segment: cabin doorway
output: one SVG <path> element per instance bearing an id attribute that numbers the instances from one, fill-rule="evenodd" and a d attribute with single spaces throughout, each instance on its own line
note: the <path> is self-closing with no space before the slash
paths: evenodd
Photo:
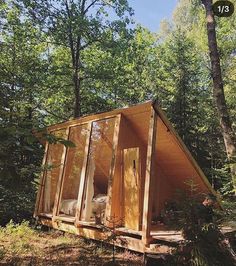
<path id="1" fill-rule="evenodd" d="M 139 231 L 140 227 L 140 192 L 141 184 L 140 175 L 141 171 L 140 156 L 140 150 L 139 147 L 123 149 L 124 175 L 123 189 L 124 195 L 124 227 L 130 229 Z"/>

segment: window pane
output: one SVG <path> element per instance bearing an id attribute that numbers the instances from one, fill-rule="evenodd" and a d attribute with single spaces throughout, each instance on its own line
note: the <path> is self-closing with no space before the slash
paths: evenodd
<path id="1" fill-rule="evenodd" d="M 112 156 L 113 138 L 115 118 L 109 119 L 93 122 L 92 127 L 91 140 L 89 150 L 89 155 L 87 168 L 86 173 L 86 182 L 83 199 L 82 212 L 81 220 L 90 222 L 103 223 L 104 216 L 106 203 L 107 199 L 107 194 L 108 180 Z"/>
<path id="2" fill-rule="evenodd" d="M 47 159 L 45 167 L 46 167 L 45 179 L 44 188 L 42 196 L 42 202 L 41 209 L 43 213 L 52 213 L 53 208 L 54 204 L 55 196 L 57 188 L 57 184 L 60 172 L 61 162 L 64 145 L 60 143 L 55 143 L 57 144 L 49 144 L 47 156 Z M 61 130 L 55 131 L 50 134 L 52 134 L 59 138 L 66 138 L 66 132 L 64 128 L 63 130 Z"/>
<path id="3" fill-rule="evenodd" d="M 63 187 L 60 206 L 59 213 L 61 215 L 66 215 L 75 216 L 77 201 L 78 194 L 80 183 L 82 166 L 83 166 L 85 146 L 86 139 L 88 134 L 87 125 L 79 125 L 81 126 L 70 127 L 69 140 L 75 144 L 75 147 L 70 147 L 67 151 L 65 168 L 64 170 Z"/>

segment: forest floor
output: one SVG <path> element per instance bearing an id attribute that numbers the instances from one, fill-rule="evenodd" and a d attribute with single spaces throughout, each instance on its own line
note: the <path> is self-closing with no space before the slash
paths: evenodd
<path id="1" fill-rule="evenodd" d="M 35 266 L 67 265 L 96 266 L 113 266 L 117 265 L 122 266 L 132 266 L 136 265 L 139 266 L 144 265 L 142 254 L 129 251 L 124 249 L 116 248 L 115 257 L 116 263 L 112 263 L 113 257 L 112 250 L 112 246 L 98 241 L 89 240 L 75 235 L 51 229 L 50 231 L 42 231 L 41 227 L 32 228 L 27 221 L 20 224 L 15 224 L 11 222 L 4 227 L 0 227 L 0 265 L 13 266 Z M 162 258 L 151 265 L 174 265 L 171 257 L 167 260 Z M 235 243 L 235 231 L 232 236 L 232 243 Z"/>
<path id="2" fill-rule="evenodd" d="M 112 265 L 112 248 L 107 246 L 102 245 L 102 243 L 89 240 L 73 235 L 52 230 L 48 232 L 43 232 L 39 230 L 30 228 L 27 222 L 17 226 L 11 223 L 4 228 L 0 228 L 0 265 L 8 265 L 6 266 L 14 265 L 18 266 L 41 265 L 45 266 L 56 265 L 79 265 L 84 266 L 91 265 Z M 143 260 L 142 255 L 125 250 L 117 250 L 115 254 L 117 265 L 143 265 Z"/>

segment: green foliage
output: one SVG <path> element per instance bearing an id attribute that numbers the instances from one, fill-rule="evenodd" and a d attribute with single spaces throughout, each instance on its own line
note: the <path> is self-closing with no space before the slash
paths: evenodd
<path id="1" fill-rule="evenodd" d="M 225 223 L 232 226 L 234 229 L 236 226 L 236 203 L 233 198 L 229 198 L 225 200 L 222 203 L 224 210 L 225 210 L 223 215 L 221 215 L 221 222 Z"/>
<path id="2" fill-rule="evenodd" d="M 1 185 L 0 188 L 0 207 L 1 205 L 0 214 L 0 224 L 3 225 L 7 224 L 12 218 L 15 222 L 20 222 L 24 219 L 32 220 L 32 214 L 34 209 L 35 201 L 35 191 L 31 188 L 25 189 L 24 187 L 20 190 L 14 186 L 10 186 L 10 188 L 6 188 L 6 187 Z"/>
<path id="3" fill-rule="evenodd" d="M 61 1 L 29 1 L 19 0 L 18 2 L 27 15 L 32 18 L 37 25 L 45 30 L 47 36 L 52 42 L 51 49 L 53 53 L 55 49 L 54 45 L 65 47 L 66 51 L 70 55 L 66 64 L 70 67 L 66 72 L 70 75 L 68 81 L 67 90 L 71 92 L 65 95 L 60 89 L 59 95 L 65 97 L 65 99 L 74 105 L 74 117 L 81 116 L 82 112 L 84 99 L 83 84 L 85 80 L 90 77 L 86 67 L 87 62 L 83 60 L 82 52 L 87 50 L 92 45 L 98 43 L 112 45 L 116 45 L 116 40 L 122 34 L 128 37 L 129 33 L 127 26 L 130 22 L 129 16 L 132 15 L 132 10 L 129 6 L 127 0 L 117 1 L 117 0 L 106 2 L 99 0 L 93 1 L 83 0 Z M 54 69 L 60 72 L 63 67 Z M 112 20 L 110 13 L 114 14 Z M 72 98 L 69 97 L 70 93 L 73 94 Z M 60 100 L 61 96 L 56 99 Z M 69 112 L 72 110 L 69 107 Z"/>
<path id="4" fill-rule="evenodd" d="M 151 98 L 152 91 L 156 86 L 155 82 L 156 80 L 155 59 L 155 44 L 157 40 L 157 36 L 151 34 L 148 30 L 138 26 L 133 32 L 132 36 L 127 37 L 123 35 L 116 39 L 114 44 L 108 48 L 103 44 L 97 44 L 92 46 L 81 54 L 86 64 L 88 77 L 93 77 L 86 79 L 86 85 L 89 89 L 85 96 L 90 97 L 100 109 L 105 111 L 114 108 L 137 103 Z M 150 73 L 154 71 L 155 73 Z"/>
<path id="5" fill-rule="evenodd" d="M 234 265 L 236 259 L 230 245 L 225 242 L 225 238 L 219 229 L 217 224 L 218 222 L 222 223 L 222 217 L 227 215 L 226 214 L 231 211 L 226 210 L 214 215 L 213 222 L 207 223 L 203 216 L 201 217 L 200 205 L 204 197 L 199 192 L 198 188 L 191 178 L 185 182 L 189 189 L 190 193 L 185 193 L 181 190 L 177 194 L 175 210 L 174 218 L 175 216 L 174 224 L 177 228 L 182 230 L 185 240 L 178 248 L 174 256 L 176 265 L 206 266 L 213 266 L 217 265 L 219 266 L 224 264 L 229 265 Z M 232 204 L 229 208 L 232 212 Z"/>
<path id="6" fill-rule="evenodd" d="M 224 144 L 222 140 L 214 107 L 212 105 L 212 97 L 209 88 L 209 82 L 208 71 L 199 53 L 199 48 L 196 44 L 196 41 L 186 31 L 181 28 L 176 28 L 173 32 L 169 33 L 165 40 L 156 46 L 156 81 L 157 83 L 155 91 L 155 95 L 158 99 L 160 104 L 166 111 L 169 118 L 174 125 L 177 131 L 209 179 L 217 188 L 222 185 L 222 181 L 213 169 L 218 169 L 223 166 L 222 162 L 225 158 L 225 154 L 221 152 Z"/>
<path id="7" fill-rule="evenodd" d="M 30 251 L 31 253 L 35 253 L 36 251 L 32 245 L 31 246 L 31 241 L 33 241 L 36 237 L 37 239 L 37 234 L 34 230 L 29 227 L 29 222 L 24 221 L 20 224 L 14 224 L 12 220 L 5 226 L 7 227 L 1 227 L 0 230 L 0 237 L 1 241 L 3 241 L 8 238 L 8 252 L 13 253 L 11 254 L 18 255 L 23 254 Z"/>
<path id="8" fill-rule="evenodd" d="M 205 146 L 204 150 L 208 152 L 203 154 L 198 152 L 197 159 L 201 166 L 205 169 L 205 173 L 213 180 L 213 183 L 217 189 L 226 183 L 224 193 L 232 190 L 232 184 L 230 185 L 230 180 L 229 169 L 225 169 L 228 167 L 225 162 L 227 161 L 225 152 L 221 152 L 225 149 L 223 143 L 218 120 L 216 115 L 215 102 L 209 99 L 208 104 L 203 109 L 204 127 L 206 128 L 205 137 Z M 212 78 L 210 65 L 205 18 L 205 10 L 200 1 L 180 0 L 174 13 L 173 25 L 172 26 L 175 30 L 179 28 L 186 33 L 187 37 L 193 41 L 198 54 L 201 59 L 201 71 L 205 74 L 204 87 L 210 94 L 212 90 Z M 236 39 L 235 20 L 235 15 L 228 18 L 221 18 L 215 17 L 216 21 L 217 42 L 219 49 L 224 85 L 224 89 L 229 111 L 234 129 L 235 125 L 235 87 L 234 77 L 235 75 L 235 43 Z M 199 161 L 199 155 L 203 158 L 208 160 L 208 165 L 204 165 L 204 160 Z M 235 0 L 232 2 L 236 4 Z"/>

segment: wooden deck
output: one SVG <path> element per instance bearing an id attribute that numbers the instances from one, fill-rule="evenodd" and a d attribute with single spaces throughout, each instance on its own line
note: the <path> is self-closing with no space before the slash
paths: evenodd
<path id="1" fill-rule="evenodd" d="M 125 248 L 138 252 L 148 254 L 166 254 L 172 252 L 184 239 L 182 235 L 181 231 L 173 230 L 164 227 L 158 229 L 154 226 L 151 230 L 151 238 L 149 244 L 145 245 L 142 240 L 142 231 L 138 231 L 132 230 L 122 227 L 115 229 L 118 235 L 119 235 L 116 242 L 116 245 Z M 69 218 L 67 221 L 58 219 L 51 219 L 51 217 L 39 217 L 39 222 L 50 227 L 75 234 L 83 237 L 92 239 L 97 240 L 106 241 L 107 237 L 106 233 L 103 230 L 103 226 L 85 223 L 80 224 L 76 227 L 74 223 L 74 219 Z M 223 226 L 221 229 L 222 234 L 226 234 L 236 232 L 236 228 L 232 228 L 231 226 Z"/>

